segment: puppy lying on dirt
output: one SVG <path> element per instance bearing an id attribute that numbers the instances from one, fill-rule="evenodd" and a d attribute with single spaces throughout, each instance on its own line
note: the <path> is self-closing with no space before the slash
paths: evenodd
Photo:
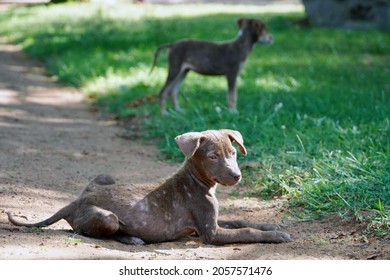
<path id="1" fill-rule="evenodd" d="M 96 238 L 112 238 L 127 244 L 140 244 L 171 241 L 196 232 L 204 243 L 209 244 L 221 245 L 229 243 L 252 243 L 257 242 L 278 243 L 291 241 L 290 235 L 281 231 L 279 225 L 273 224 L 255 224 L 240 220 L 234 221 L 218 221 L 218 202 L 214 193 L 218 185 L 227 186 L 233 186 L 241 180 L 241 173 L 236 161 L 236 151 L 231 142 L 236 142 L 242 154 L 247 154 L 241 135 L 238 131 L 223 129 L 186 133 L 175 138 L 176 142 L 186 157 L 184 164 L 174 175 L 148 193 L 140 194 L 141 189 L 131 186 L 117 186 L 111 176 L 102 174 L 98 176 L 90 182 L 78 198 L 46 220 L 33 224 L 29 224 L 16 221 L 11 214 L 7 212 L 10 223 L 18 226 L 35 227 L 43 227 L 48 226 L 62 219 L 66 220 L 76 232 Z"/>

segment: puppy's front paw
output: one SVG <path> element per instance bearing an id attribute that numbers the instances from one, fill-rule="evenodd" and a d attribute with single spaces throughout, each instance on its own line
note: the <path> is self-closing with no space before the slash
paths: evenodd
<path id="1" fill-rule="evenodd" d="M 268 232 L 264 232 L 263 238 L 264 236 L 264 241 L 262 242 L 273 243 L 278 243 L 291 242 L 292 240 L 290 234 L 284 232 L 278 231 L 266 231 Z"/>
<path id="2" fill-rule="evenodd" d="M 293 241 L 290 234 L 283 232 L 278 232 L 280 235 L 281 240 L 283 240 L 280 242 L 291 242 Z"/>
<path id="3" fill-rule="evenodd" d="M 276 224 L 260 224 L 259 229 L 265 231 L 277 231 L 281 229 L 282 227 L 280 225 Z"/>

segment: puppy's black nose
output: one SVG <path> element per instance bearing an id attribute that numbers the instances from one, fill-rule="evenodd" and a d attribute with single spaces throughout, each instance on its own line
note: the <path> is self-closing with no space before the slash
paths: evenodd
<path id="1" fill-rule="evenodd" d="M 241 178 L 241 174 L 237 173 L 235 173 L 231 174 L 231 175 L 235 181 L 239 181 Z"/>

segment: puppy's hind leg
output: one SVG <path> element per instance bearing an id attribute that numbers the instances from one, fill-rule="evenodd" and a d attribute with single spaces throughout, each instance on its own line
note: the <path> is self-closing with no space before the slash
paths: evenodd
<path id="1" fill-rule="evenodd" d="M 88 236 L 96 238 L 100 238 L 109 237 L 115 234 L 119 230 L 120 222 L 119 218 L 115 214 L 111 212 L 93 205 L 82 207 L 78 213 L 79 215 L 72 220 L 74 221 L 69 221 L 72 227 L 75 231 Z"/>
<path id="2" fill-rule="evenodd" d="M 124 233 L 120 232 L 118 232 L 112 237 L 116 240 L 122 243 L 129 245 L 142 245 L 146 244 L 143 240 L 137 237 L 128 235 Z"/>

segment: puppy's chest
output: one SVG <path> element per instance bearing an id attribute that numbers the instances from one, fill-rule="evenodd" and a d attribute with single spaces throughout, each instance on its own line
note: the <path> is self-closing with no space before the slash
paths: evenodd
<path id="1" fill-rule="evenodd" d="M 206 200 L 208 201 L 210 205 L 213 209 L 214 211 L 218 211 L 219 205 L 219 203 L 217 199 L 215 194 L 216 192 L 216 187 L 212 187 L 214 188 L 211 188 L 209 192 L 208 192 L 206 196 Z"/>

